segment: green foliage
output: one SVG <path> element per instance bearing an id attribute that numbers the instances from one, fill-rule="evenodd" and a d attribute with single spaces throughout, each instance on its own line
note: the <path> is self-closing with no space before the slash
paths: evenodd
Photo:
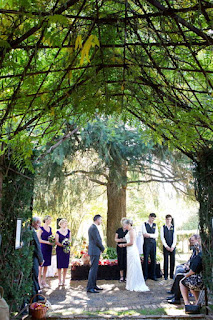
<path id="1" fill-rule="evenodd" d="M 117 257 L 117 253 L 115 248 L 111 247 L 107 247 L 102 255 L 103 259 L 116 259 Z"/>
<path id="2" fill-rule="evenodd" d="M 13 172 L 8 168 L 8 174 L 4 177 L 3 192 L 3 218 L 0 224 L 2 239 L 0 262 L 0 274 L 1 284 L 5 291 L 5 300 L 10 304 L 11 311 L 15 311 L 19 310 L 24 300 L 30 297 L 32 290 L 31 269 L 32 271 L 32 249 L 30 245 L 30 240 L 32 239 L 31 232 L 29 228 L 29 221 L 32 215 L 30 208 L 32 203 L 33 187 L 33 175 L 28 171 L 24 171 L 25 175 L 28 175 L 28 179 L 21 174 L 23 173 Z M 23 247 L 15 250 L 16 222 L 16 218 L 22 218 L 23 227 L 22 234 Z M 10 167 L 10 168 L 16 171 L 16 167 Z"/>
<path id="3" fill-rule="evenodd" d="M 202 243 L 203 252 L 202 257 L 204 264 L 203 273 L 206 286 L 210 289 L 211 295 L 213 292 L 212 274 L 213 258 L 213 196 L 212 188 L 213 182 L 213 177 L 211 173 L 213 168 L 213 147 L 211 150 L 207 149 L 203 151 L 200 155 L 200 161 L 199 165 L 195 167 L 195 177 L 196 197 L 200 204 L 199 213 L 199 224 Z"/>

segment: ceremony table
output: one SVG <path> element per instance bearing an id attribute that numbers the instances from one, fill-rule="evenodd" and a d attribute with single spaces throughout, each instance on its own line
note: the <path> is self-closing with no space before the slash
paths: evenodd
<path id="1" fill-rule="evenodd" d="M 119 280 L 120 278 L 119 269 L 118 265 L 99 265 L 97 279 L 100 280 Z M 75 265 L 71 267 L 71 280 L 87 280 L 90 267 L 91 266 L 86 265 L 76 266 Z M 162 277 L 162 273 L 158 262 L 156 265 L 156 274 L 157 278 L 158 278 Z M 151 269 L 149 263 L 149 278 Z M 143 263 L 142 266 L 143 268 Z"/>

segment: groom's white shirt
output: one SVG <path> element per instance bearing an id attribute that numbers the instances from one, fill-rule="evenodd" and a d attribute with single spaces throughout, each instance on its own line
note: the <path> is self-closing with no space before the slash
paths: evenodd
<path id="1" fill-rule="evenodd" d="M 147 233 L 151 236 L 149 237 L 152 238 L 157 239 L 158 237 L 158 229 L 156 224 L 155 233 L 151 234 L 153 233 L 148 233 L 144 222 L 142 225 L 142 233 L 143 235 Z M 154 224 L 150 224 L 148 220 L 146 223 L 149 223 L 152 228 L 152 226 Z"/>

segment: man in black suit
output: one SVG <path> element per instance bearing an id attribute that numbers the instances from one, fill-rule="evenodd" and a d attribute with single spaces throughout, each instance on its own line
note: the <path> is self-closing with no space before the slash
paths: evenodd
<path id="1" fill-rule="evenodd" d="M 100 215 L 96 215 L 93 219 L 93 223 L 90 227 L 88 231 L 89 239 L 89 244 L 88 253 L 90 257 L 91 265 L 91 267 L 89 273 L 87 287 L 87 292 L 94 293 L 98 293 L 102 288 L 97 287 L 96 282 L 97 278 L 98 266 L 100 255 L 104 250 L 105 249 L 102 243 L 102 241 L 98 228 L 96 227 L 102 223 L 102 218 Z"/>
<path id="2" fill-rule="evenodd" d="M 156 220 L 156 214 L 154 213 L 150 213 L 148 221 L 142 224 L 142 231 L 144 238 L 143 252 L 144 254 L 144 268 L 143 266 L 145 282 L 148 278 L 148 258 L 150 255 L 151 263 L 151 279 L 155 281 L 157 281 L 156 272 L 155 273 L 156 265 L 156 240 L 158 236 L 158 230 L 156 225 L 154 222 L 155 218 Z"/>
<path id="3" fill-rule="evenodd" d="M 38 239 L 37 234 L 35 230 L 38 230 L 41 224 L 41 220 L 37 217 L 33 217 L 32 220 L 31 225 L 33 233 L 32 232 L 33 241 L 32 239 L 32 244 L 34 248 L 33 255 L 33 268 L 32 272 L 33 284 L 33 295 L 38 294 L 39 289 L 40 291 L 39 281 L 38 283 L 39 266 L 42 266 L 43 262 L 44 262 L 40 244 Z M 35 300 L 38 300 L 39 297 L 37 296 Z"/>

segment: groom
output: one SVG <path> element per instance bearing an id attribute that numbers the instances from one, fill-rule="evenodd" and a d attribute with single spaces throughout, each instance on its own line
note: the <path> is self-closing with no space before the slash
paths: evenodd
<path id="1" fill-rule="evenodd" d="M 93 219 L 93 223 L 90 227 L 88 231 L 89 238 L 89 242 L 88 255 L 89 253 L 91 263 L 91 267 L 89 273 L 87 287 L 87 292 L 94 293 L 98 293 L 99 291 L 104 289 L 98 287 L 96 284 L 98 268 L 99 259 L 100 257 L 100 253 L 104 251 L 104 246 L 103 246 L 101 237 L 98 228 L 96 227 L 102 223 L 102 217 L 99 215 L 95 215 Z"/>

